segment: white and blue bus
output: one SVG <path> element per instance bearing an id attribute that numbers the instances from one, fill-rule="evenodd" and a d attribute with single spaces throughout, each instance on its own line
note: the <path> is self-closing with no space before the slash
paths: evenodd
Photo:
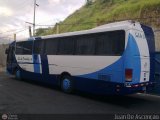
<path id="1" fill-rule="evenodd" d="M 122 21 L 103 25 L 93 29 L 82 31 L 65 33 L 61 34 L 38 37 L 33 38 L 25 41 L 21 41 L 13 42 L 9 47 L 7 51 L 8 55 L 7 60 L 7 71 L 11 74 L 15 75 L 19 79 L 26 79 L 40 81 L 59 86 L 64 92 L 69 93 L 73 92 L 73 90 L 77 90 L 97 94 L 112 94 L 121 95 L 130 94 L 142 91 L 149 85 L 153 83 L 154 77 L 154 61 L 153 63 L 155 48 L 154 34 L 152 28 L 133 21 Z"/>

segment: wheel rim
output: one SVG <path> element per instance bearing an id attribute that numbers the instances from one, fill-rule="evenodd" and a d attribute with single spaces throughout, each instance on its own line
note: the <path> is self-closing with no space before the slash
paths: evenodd
<path id="1" fill-rule="evenodd" d="M 63 88 L 64 90 L 68 90 L 70 87 L 70 80 L 66 78 L 66 79 L 63 80 Z"/>

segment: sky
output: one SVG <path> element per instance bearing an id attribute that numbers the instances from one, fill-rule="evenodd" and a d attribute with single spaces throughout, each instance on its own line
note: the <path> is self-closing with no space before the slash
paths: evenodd
<path id="1" fill-rule="evenodd" d="M 33 10 L 34 0 L 0 0 L 0 44 L 5 43 L 9 41 L 13 40 L 13 34 L 16 33 L 17 35 L 17 39 L 23 39 L 29 37 L 28 26 L 31 25 L 25 22 L 28 22 L 33 23 Z M 57 22 L 63 21 L 65 18 L 84 5 L 86 0 L 36 0 L 36 2 L 39 6 L 36 7 L 36 24 L 41 25 L 53 25 Z"/>

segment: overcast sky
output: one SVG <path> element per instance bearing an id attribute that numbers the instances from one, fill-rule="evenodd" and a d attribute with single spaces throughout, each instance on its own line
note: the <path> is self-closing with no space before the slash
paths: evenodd
<path id="1" fill-rule="evenodd" d="M 29 22 L 33 23 L 33 8 L 34 0 L 0 0 L 0 43 L 4 42 L 3 40 L 2 42 L 2 37 L 5 37 L 9 35 L 10 38 L 13 38 L 13 31 L 16 32 L 20 31 L 24 29 L 28 28 L 29 24 L 28 24 L 24 22 Z M 37 5 L 38 3 L 39 7 L 36 7 L 36 24 L 51 25 L 63 20 L 69 15 L 82 6 L 83 6 L 86 0 L 37 0 Z M 23 32 L 17 33 L 17 38 L 19 39 L 23 38 L 28 37 L 28 30 L 26 30 Z"/>

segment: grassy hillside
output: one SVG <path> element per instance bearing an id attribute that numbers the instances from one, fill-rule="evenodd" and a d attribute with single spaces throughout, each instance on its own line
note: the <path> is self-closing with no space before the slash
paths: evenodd
<path id="1" fill-rule="evenodd" d="M 114 21 L 130 19 L 134 19 L 142 22 L 146 24 L 151 25 L 155 27 L 160 27 L 160 25 L 157 21 L 157 18 L 154 17 L 156 17 L 160 14 L 160 0 L 96 0 L 94 3 L 85 5 L 80 9 L 76 11 L 66 19 L 62 22 L 58 24 L 60 33 L 88 29 L 107 23 Z M 56 33 L 57 27 L 53 27 L 55 28 L 49 28 L 49 29 L 38 33 L 37 35 L 45 35 L 52 34 Z M 148 18 L 146 17 L 153 17 L 153 18 Z M 144 18 L 142 19 L 136 19 L 138 18 Z M 148 19 L 143 19 L 146 18 Z"/>

